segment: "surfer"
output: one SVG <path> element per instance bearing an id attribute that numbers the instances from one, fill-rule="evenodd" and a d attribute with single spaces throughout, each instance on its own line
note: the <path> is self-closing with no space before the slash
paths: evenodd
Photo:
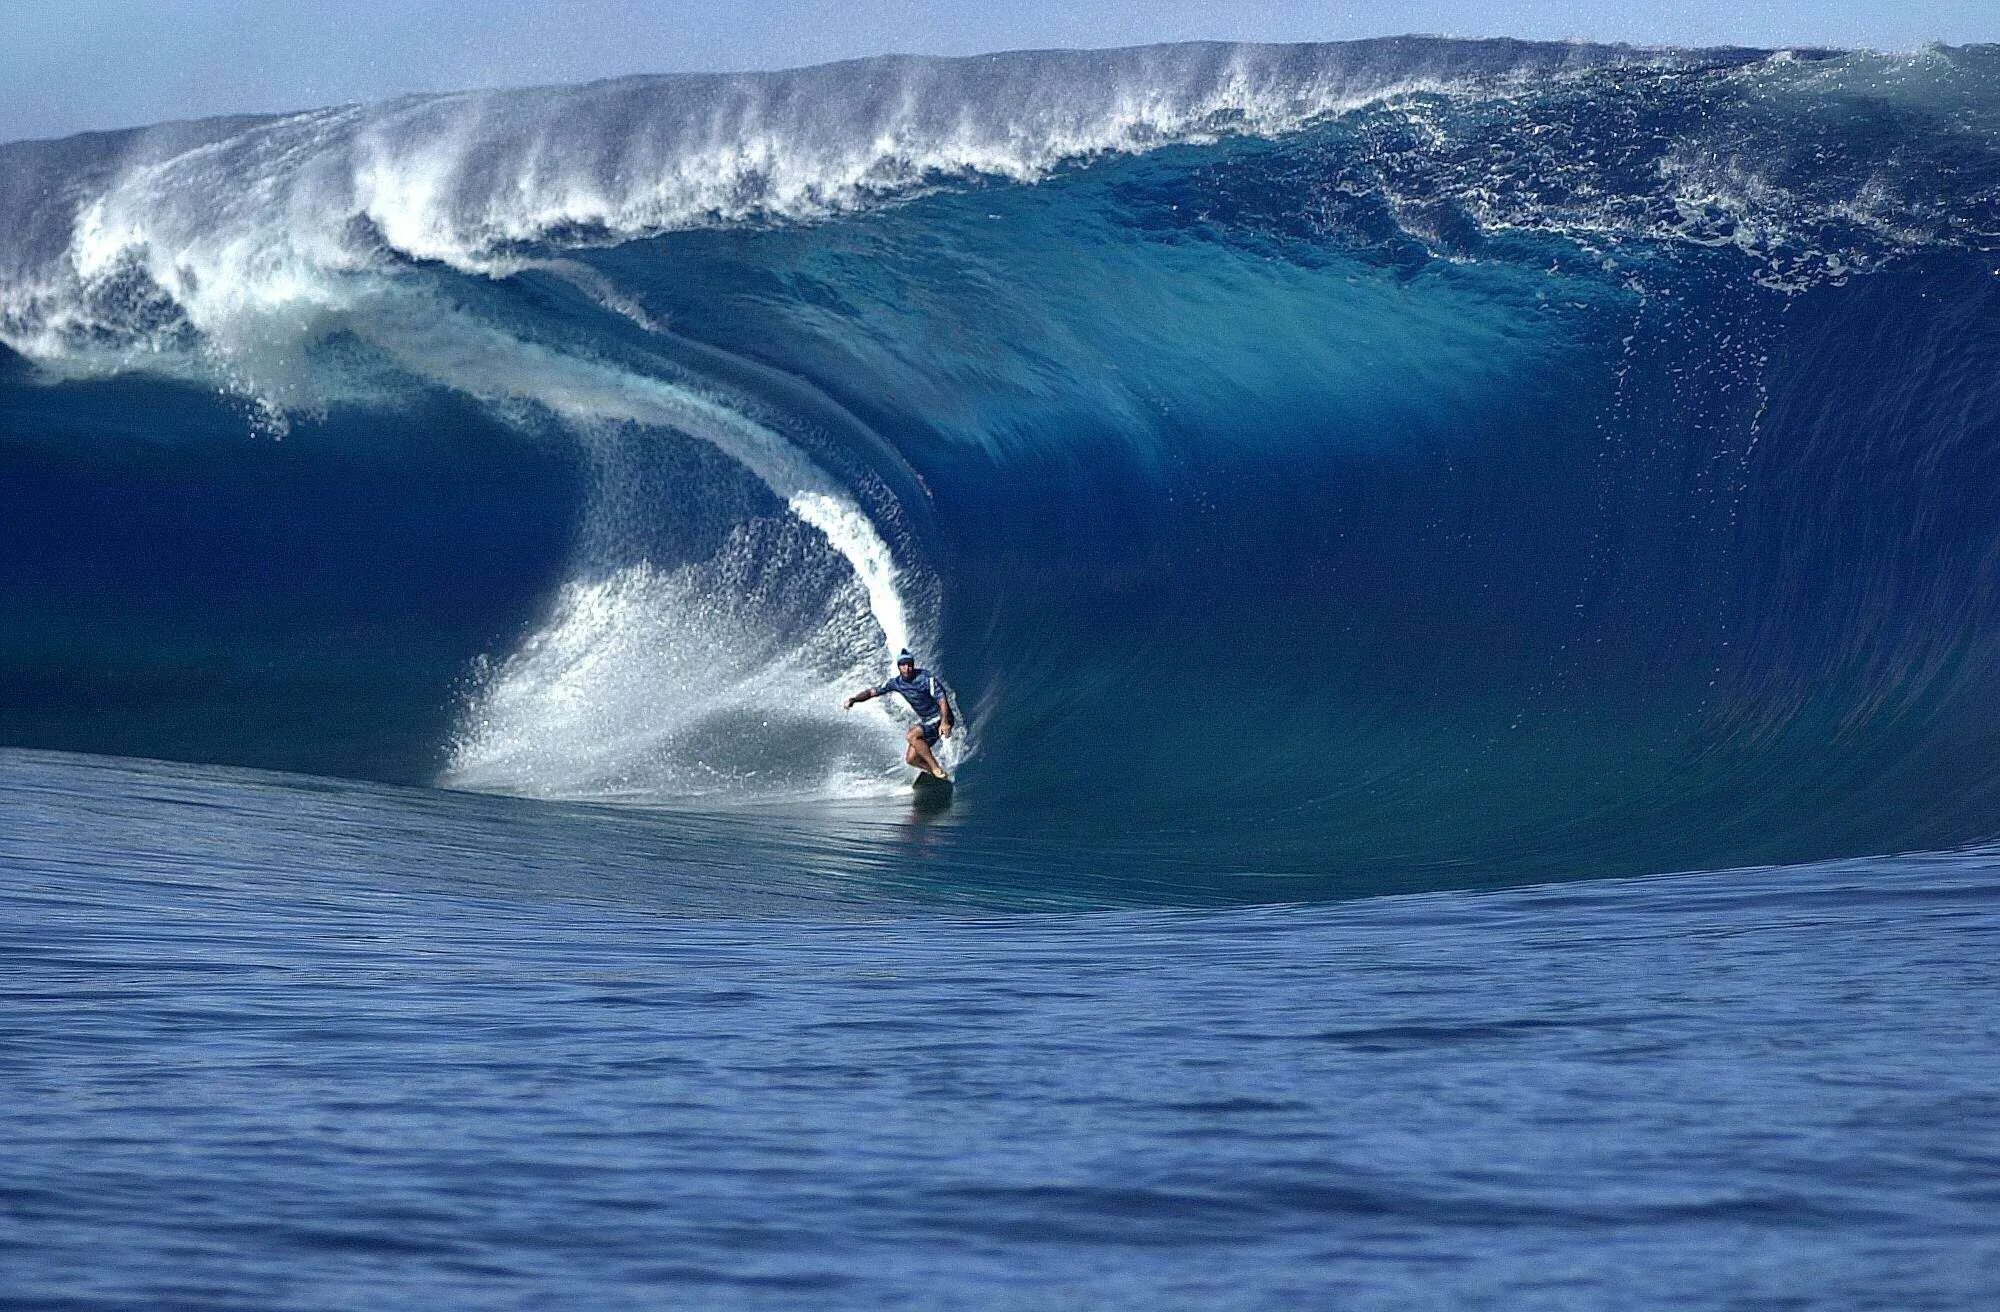
<path id="1" fill-rule="evenodd" d="M 950 736 L 954 726 L 954 717 L 947 688 L 935 675 L 920 668 L 911 652 L 905 648 L 896 657 L 896 674 L 878 687 L 866 689 L 844 699 L 842 709 L 891 693 L 900 694 L 920 721 L 908 729 L 905 762 L 941 780 L 950 779 L 932 750 L 940 738 Z"/>

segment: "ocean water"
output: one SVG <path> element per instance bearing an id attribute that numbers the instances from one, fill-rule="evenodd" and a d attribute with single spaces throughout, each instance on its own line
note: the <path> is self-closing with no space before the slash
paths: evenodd
<path id="1" fill-rule="evenodd" d="M 896 871 L 843 869 L 725 818 L 621 816 L 355 783 L 12 751 L 0 760 L 8 881 L 0 924 L 6 1084 L 0 1283 L 13 1307 L 481 1307 L 1984 1307 L 1999 1284 L 2000 856 L 1989 851 L 1233 909 L 1028 911 L 938 895 L 918 847 Z M 954 854 L 960 866 L 1012 858 L 986 847 Z"/>
<path id="2" fill-rule="evenodd" d="M 2000 51 L 1698 51 L 1410 38 L 1338 44 L 1047 52 L 456 94 L 0 145 L 0 1303 L 34 1307 L 727 1306 L 1988 1307 L 2000 1293 L 1992 931 L 2000 778 Z M 907 643 L 956 691 L 953 804 L 913 806 L 895 707 L 838 708 Z"/>

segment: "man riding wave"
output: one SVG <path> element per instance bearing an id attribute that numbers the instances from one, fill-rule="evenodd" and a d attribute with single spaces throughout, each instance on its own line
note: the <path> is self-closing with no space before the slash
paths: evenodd
<path id="1" fill-rule="evenodd" d="M 950 778 L 932 750 L 941 737 L 950 738 L 955 721 L 948 691 L 942 681 L 933 674 L 920 668 L 911 652 L 904 648 L 896 657 L 896 674 L 878 687 L 864 690 L 844 699 L 842 709 L 891 693 L 899 693 L 919 720 L 907 733 L 906 763 L 943 780 Z"/>

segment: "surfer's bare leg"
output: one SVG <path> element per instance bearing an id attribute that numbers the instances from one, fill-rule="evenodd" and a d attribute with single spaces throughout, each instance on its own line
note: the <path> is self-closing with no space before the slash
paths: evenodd
<path id="1" fill-rule="evenodd" d="M 919 726 L 911 726 L 907 735 L 906 762 L 916 768 L 921 769 L 941 779 L 947 777 Z"/>

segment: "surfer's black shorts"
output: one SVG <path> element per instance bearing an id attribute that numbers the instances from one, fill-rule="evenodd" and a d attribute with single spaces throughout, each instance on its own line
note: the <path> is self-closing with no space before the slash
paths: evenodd
<path id="1" fill-rule="evenodd" d="M 919 725 L 926 744 L 934 746 L 940 739 L 939 722 L 924 722 Z"/>

